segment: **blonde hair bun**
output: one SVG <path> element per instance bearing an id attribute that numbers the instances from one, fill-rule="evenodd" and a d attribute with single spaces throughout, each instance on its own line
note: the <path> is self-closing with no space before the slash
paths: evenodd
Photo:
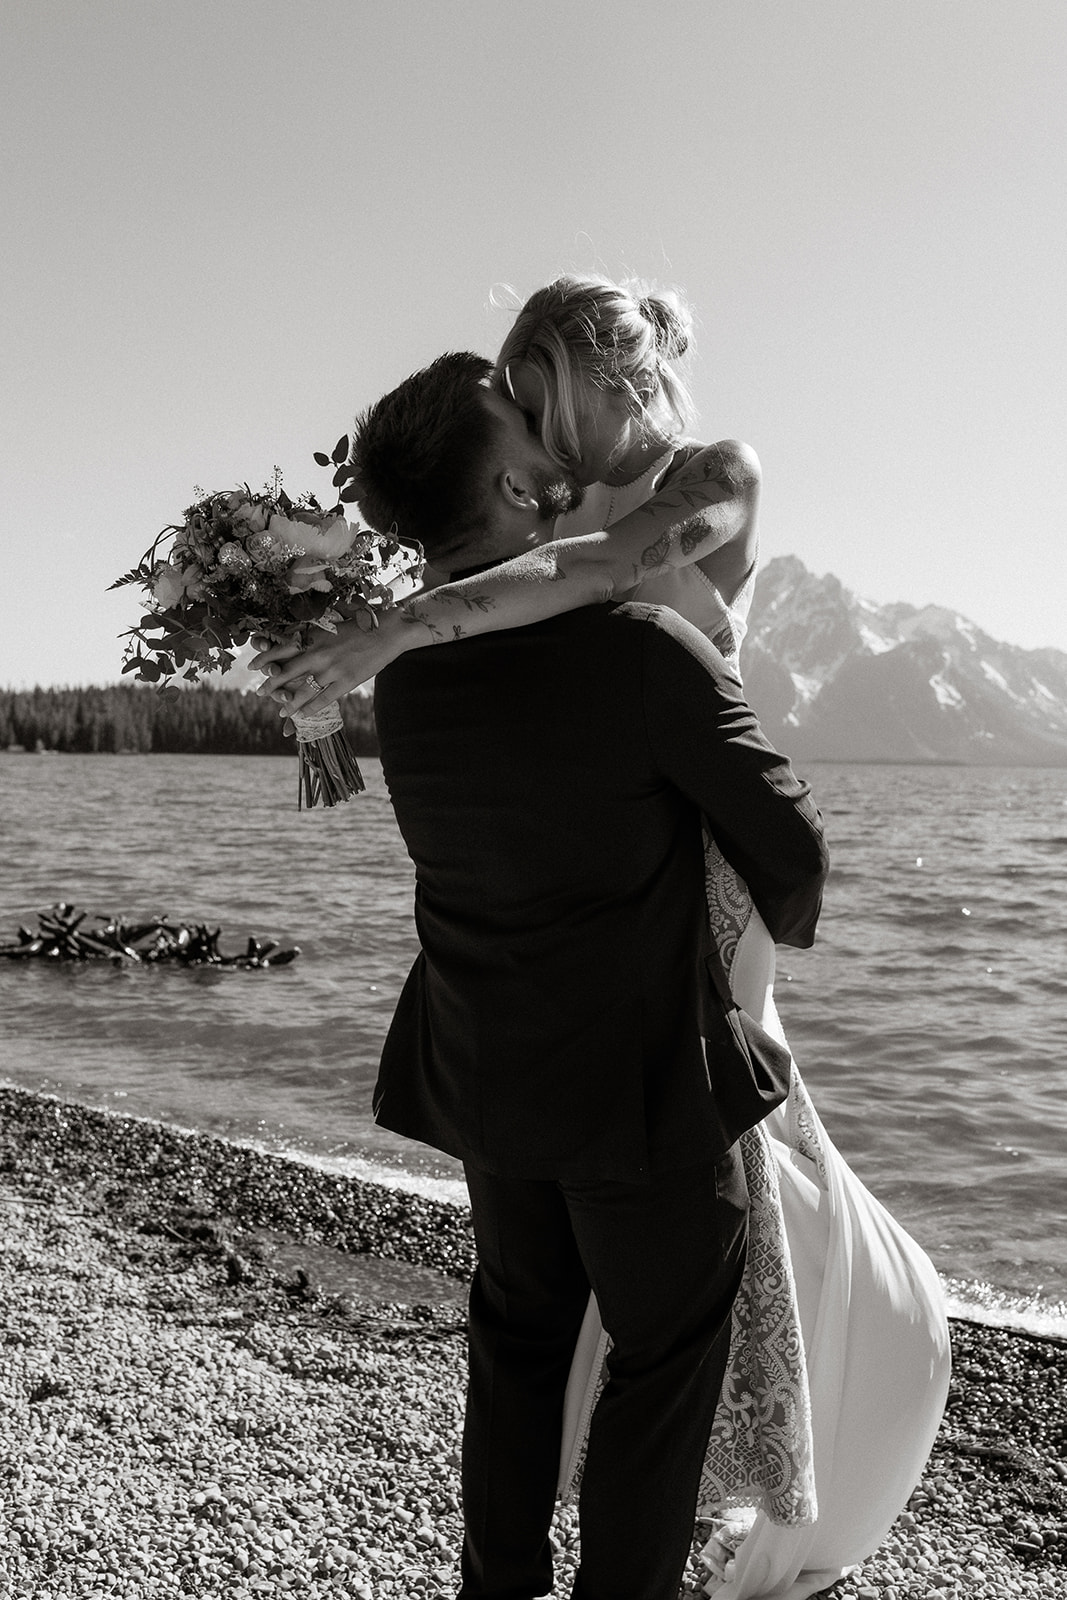
<path id="1" fill-rule="evenodd" d="M 688 307 L 679 294 L 672 290 L 656 290 L 643 293 L 637 299 L 638 309 L 653 328 L 657 353 L 666 360 L 675 360 L 684 355 L 689 347 L 693 328 L 693 319 Z"/>

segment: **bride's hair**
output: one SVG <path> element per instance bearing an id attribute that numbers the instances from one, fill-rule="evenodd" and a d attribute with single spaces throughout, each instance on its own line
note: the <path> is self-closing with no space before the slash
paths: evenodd
<path id="1" fill-rule="evenodd" d="M 694 407 L 688 388 L 671 364 L 686 353 L 691 341 L 692 317 L 683 299 L 673 290 L 650 290 L 634 280 L 619 284 L 594 276 L 563 275 L 533 294 L 520 310 L 497 358 L 491 386 L 504 395 L 511 394 L 507 367 L 524 362 L 538 372 L 544 384 L 545 404 L 539 430 L 546 449 L 561 465 L 580 460 L 582 429 L 595 411 L 595 395 L 607 391 L 626 398 L 638 434 L 667 441 L 685 433 L 693 423 Z"/>

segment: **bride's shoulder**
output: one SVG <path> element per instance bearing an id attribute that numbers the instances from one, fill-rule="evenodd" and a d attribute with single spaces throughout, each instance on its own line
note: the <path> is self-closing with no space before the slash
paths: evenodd
<path id="1" fill-rule="evenodd" d="M 679 444 L 662 482 L 664 487 L 682 480 L 717 481 L 729 486 L 735 493 L 744 493 L 758 487 L 761 481 L 761 465 L 756 451 L 749 445 L 737 439 L 725 439 L 710 444 L 684 438 Z"/>

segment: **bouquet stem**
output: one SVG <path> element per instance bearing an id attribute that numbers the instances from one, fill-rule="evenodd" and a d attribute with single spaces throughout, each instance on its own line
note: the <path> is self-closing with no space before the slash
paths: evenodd
<path id="1" fill-rule="evenodd" d="M 292 720 L 298 744 L 299 767 L 298 784 L 298 809 L 311 809 L 317 806 L 330 807 L 345 801 L 365 789 L 365 783 L 343 727 L 339 706 L 335 703 L 323 711 L 311 715 L 295 713 Z"/>

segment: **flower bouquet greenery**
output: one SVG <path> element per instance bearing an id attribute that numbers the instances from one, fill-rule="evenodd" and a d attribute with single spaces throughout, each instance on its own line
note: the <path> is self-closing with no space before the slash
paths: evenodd
<path id="1" fill-rule="evenodd" d="M 122 636 L 128 638 L 122 671 L 172 692 L 175 676 L 194 683 L 205 673 L 230 669 L 236 652 L 255 633 L 305 648 L 314 627 L 335 632 L 339 621 L 354 619 L 367 629 L 377 626 L 378 612 L 395 604 L 395 591 L 409 591 L 424 569 L 420 550 L 347 521 L 343 503 L 326 512 L 310 492 L 294 502 L 285 492 L 276 468 L 273 481 L 256 494 L 247 487 L 199 495 L 180 522 L 163 529 L 138 565 L 109 587 L 140 586 L 149 598 L 144 616 Z M 335 703 L 323 712 L 291 716 L 299 752 L 299 806 L 333 806 L 365 787 L 344 730 L 339 708 Z M 329 458 L 316 452 L 319 463 L 337 466 L 336 485 L 349 444 L 344 437 Z M 341 489 L 342 502 L 356 498 L 351 487 Z"/>

